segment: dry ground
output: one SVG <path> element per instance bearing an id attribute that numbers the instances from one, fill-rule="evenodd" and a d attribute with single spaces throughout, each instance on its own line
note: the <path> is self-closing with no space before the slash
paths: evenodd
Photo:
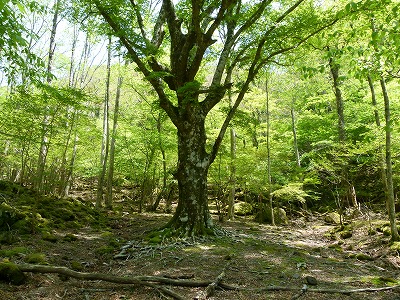
<path id="1" fill-rule="evenodd" d="M 44 253 L 47 264 L 77 269 L 83 272 L 97 272 L 123 276 L 145 275 L 187 278 L 191 280 L 214 280 L 225 269 L 223 283 L 242 287 L 245 289 L 235 291 L 218 289 L 210 299 L 294 299 L 306 282 L 306 276 L 313 276 L 318 284 L 307 288 L 344 290 L 358 288 L 370 288 L 383 287 L 395 284 L 400 280 L 399 258 L 395 252 L 389 250 L 389 238 L 380 233 L 371 236 L 367 235 L 368 226 L 354 225 L 352 237 L 342 240 L 328 234 L 335 226 L 325 224 L 320 218 L 314 217 L 309 221 L 300 220 L 292 221 L 289 226 L 275 227 L 253 223 L 250 218 L 241 218 L 218 225 L 223 229 L 220 236 L 199 241 L 174 242 L 170 241 L 161 245 L 148 245 L 142 241 L 146 233 L 165 223 L 171 216 L 166 214 L 140 214 L 129 212 L 109 213 L 108 229 L 87 228 L 72 230 L 60 230 L 52 232 L 58 238 L 56 242 L 43 240 L 39 234 L 25 237 L 12 245 L 2 245 L 1 249 L 10 249 L 19 246 L 27 247 L 29 253 Z M 66 280 L 54 274 L 36 274 L 28 273 L 28 283 L 18 286 L 0 283 L 0 299 L 97 299 L 101 300 L 122 299 L 169 299 L 164 294 L 153 288 L 131 285 L 121 285 L 98 281 L 84 281 L 71 278 Z M 353 293 L 349 295 L 311 292 L 307 292 L 297 299 L 310 300 L 360 299 L 379 300 L 400 299 L 400 288 L 387 291 Z M 167 286 L 186 299 L 201 298 L 205 291 L 204 287 L 198 288 Z M 266 286 L 279 286 L 299 289 L 294 291 L 261 291 Z M 115 259 L 122 245 L 130 245 L 122 259 Z M 14 256 L 9 260 L 17 263 L 25 260 L 27 253 Z M 360 260 L 354 257 L 360 253 L 368 254 L 373 260 Z M 358 224 L 368 224 L 360 219 Z M 78 239 L 70 240 L 71 234 Z"/>

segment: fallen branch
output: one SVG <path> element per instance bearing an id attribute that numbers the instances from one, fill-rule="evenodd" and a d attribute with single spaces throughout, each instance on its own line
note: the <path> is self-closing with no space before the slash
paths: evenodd
<path id="1" fill-rule="evenodd" d="M 400 288 L 400 285 L 396 285 L 394 286 L 385 287 L 377 288 L 369 288 L 349 289 L 345 290 L 339 289 L 311 289 L 307 287 L 306 292 L 320 293 L 334 294 L 336 293 L 340 294 L 349 295 L 354 293 L 369 292 L 375 292 L 386 291 L 395 289 Z M 257 288 L 251 289 L 243 287 L 235 286 L 227 284 L 221 282 L 219 285 L 221 288 L 229 290 L 244 290 L 257 292 L 270 291 L 303 291 L 305 287 L 301 289 L 295 287 L 277 286 L 269 286 L 261 288 Z"/>
<path id="2" fill-rule="evenodd" d="M 156 276 L 141 276 L 125 277 L 101 273 L 89 273 L 74 271 L 68 268 L 64 267 L 50 266 L 44 265 L 22 264 L 15 264 L 19 269 L 24 272 L 43 273 L 55 273 L 63 275 L 74 278 L 86 280 L 98 280 L 121 284 L 139 284 L 143 285 L 147 282 L 153 282 L 172 285 L 176 286 L 193 287 L 204 287 L 208 286 L 212 282 L 208 281 L 201 281 L 174 279 L 164 277 Z"/>
<path id="3" fill-rule="evenodd" d="M 206 291 L 206 297 L 209 297 L 214 295 L 215 290 L 220 284 L 222 280 L 222 279 L 225 275 L 225 271 L 226 270 L 222 271 L 212 283 L 207 286 Z"/>
<path id="4" fill-rule="evenodd" d="M 220 285 L 222 280 L 225 275 L 225 271 L 228 265 L 226 265 L 221 273 L 217 276 L 215 280 L 208 285 L 205 292 L 201 291 L 203 292 L 198 293 L 196 297 L 193 299 L 197 300 L 206 299 L 209 297 L 213 296 L 216 288 Z"/>
<path id="5" fill-rule="evenodd" d="M 212 296 L 216 288 L 221 288 L 227 290 L 234 290 L 238 291 L 243 290 L 258 292 L 269 291 L 293 291 L 300 292 L 299 297 L 305 293 L 317 293 L 340 294 L 349 295 L 354 293 L 387 291 L 400 288 L 400 285 L 377 288 L 339 289 L 311 289 L 305 286 L 301 289 L 295 287 L 277 286 L 268 286 L 261 288 L 254 288 L 254 289 L 226 284 L 222 280 L 225 275 L 225 269 L 218 275 L 214 281 L 209 281 L 182 280 L 156 276 L 139 276 L 125 277 L 99 273 L 91 273 L 79 272 L 63 267 L 39 265 L 25 264 L 17 264 L 15 265 L 21 272 L 46 273 L 55 273 L 74 278 L 85 280 L 97 280 L 110 282 L 120 284 L 135 284 L 153 288 L 163 294 L 179 300 L 184 300 L 185 298 L 169 289 L 155 284 L 166 284 L 175 286 L 192 287 L 206 287 L 206 297 Z"/>
<path id="6" fill-rule="evenodd" d="M 99 273 L 87 273 L 74 271 L 65 267 L 25 264 L 16 265 L 22 272 L 45 273 L 55 273 L 78 279 L 87 280 L 98 280 L 121 284 L 135 284 L 153 288 L 163 294 L 178 300 L 185 300 L 186 298 L 165 287 L 159 286 L 152 282 L 164 283 L 166 284 L 188 286 L 199 286 L 197 284 L 202 284 L 206 286 L 208 282 L 196 282 L 194 281 L 188 282 L 160 277 L 152 276 L 123 277 Z"/>

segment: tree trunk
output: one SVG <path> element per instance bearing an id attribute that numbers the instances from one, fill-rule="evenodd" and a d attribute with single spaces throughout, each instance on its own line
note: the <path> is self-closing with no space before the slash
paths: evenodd
<path id="1" fill-rule="evenodd" d="M 230 167 L 230 188 L 228 204 L 228 219 L 233 220 L 234 220 L 234 204 L 235 200 L 236 184 L 236 167 L 235 163 L 236 157 L 236 136 L 235 129 L 231 126 L 230 133 L 230 154 L 231 158 Z"/>
<path id="2" fill-rule="evenodd" d="M 63 154 L 61 158 L 61 164 L 59 168 L 59 181 L 58 192 L 60 196 L 64 195 L 66 185 L 67 185 L 68 172 L 67 161 L 67 157 L 68 149 L 69 149 L 72 138 L 73 131 L 75 127 L 75 120 L 77 117 L 76 113 L 78 112 L 74 111 L 72 112 L 72 116 L 70 119 L 70 123 L 66 125 L 70 127 L 69 128 L 67 136 L 64 147 Z"/>
<path id="3" fill-rule="evenodd" d="M 162 117 L 161 112 L 159 112 L 157 120 L 156 118 L 158 137 L 158 143 L 159 147 L 162 157 L 163 179 L 163 185 L 160 192 L 151 208 L 152 211 L 156 211 L 162 198 L 167 198 L 167 175 L 168 177 L 167 170 L 166 155 L 162 140 L 161 131 L 162 133 Z"/>
<path id="4" fill-rule="evenodd" d="M 103 198 L 103 189 L 105 176 L 106 172 L 108 155 L 109 147 L 109 122 L 108 124 L 109 116 L 109 109 L 110 87 L 111 61 L 111 35 L 109 38 L 108 52 L 107 65 L 106 90 L 104 103 L 103 116 L 103 133 L 101 150 L 100 161 L 100 169 L 98 179 L 97 191 L 96 202 L 96 207 L 98 208 L 102 206 Z"/>
<path id="5" fill-rule="evenodd" d="M 241 12 L 242 6 L 240 2 L 223 1 L 218 8 L 201 1 L 193 1 L 191 6 L 187 11 L 187 17 L 190 22 L 181 27 L 183 21 L 177 14 L 174 1 L 162 1 L 153 32 L 147 35 L 147 29 L 137 6 L 131 1 L 136 14 L 137 29 L 141 34 L 142 43 L 138 46 L 136 35 L 130 34 L 129 25 L 123 23 L 124 18 L 118 18 L 99 0 L 93 0 L 95 6 L 125 47 L 130 57 L 150 83 L 158 95 L 160 107 L 164 109 L 177 129 L 178 135 L 178 169 L 177 174 L 179 190 L 179 203 L 174 216 L 168 225 L 181 231 L 186 235 L 202 234 L 213 225 L 208 211 L 207 196 L 207 173 L 210 165 L 215 159 L 229 124 L 254 79 L 262 67 L 273 61 L 274 57 L 296 48 L 325 28 L 319 28 L 298 39 L 292 46 L 286 47 L 270 48 L 271 33 L 280 26 L 285 26 L 286 19 L 301 6 L 304 0 L 297 1 L 291 5 L 272 21 L 273 23 L 262 35 L 249 41 L 256 48 L 248 53 L 234 50 L 236 45 L 251 34 L 253 24 L 264 17 L 264 13 L 271 1 L 261 1 L 243 23 L 236 18 Z M 207 114 L 222 100 L 227 89 L 235 83 L 226 80 L 227 68 L 232 58 L 231 70 L 240 68 L 242 59 L 247 62 L 244 73 L 245 81 L 241 82 L 235 102 L 223 121 L 217 137 L 211 147 L 210 155 L 206 153 L 206 137 L 204 124 Z M 202 83 L 196 80 L 209 50 L 216 41 L 214 37 L 224 31 L 227 35 L 221 39 L 223 46 L 216 59 L 211 81 L 201 88 Z M 156 53 L 164 42 L 169 46 L 169 64 L 165 65 L 164 60 L 159 62 Z M 210 23 L 207 12 L 211 9 L 215 15 Z M 131 17 L 135 18 L 135 14 L 130 14 L 128 23 L 132 24 Z M 202 100 L 197 99 L 202 93 Z M 169 97 L 173 93 L 177 96 Z"/>
<path id="6" fill-rule="evenodd" d="M 191 112 L 181 115 L 182 121 L 182 125 L 178 127 L 178 169 L 177 174 L 179 194 L 179 200 L 177 208 L 173 217 L 167 226 L 178 230 L 181 235 L 188 236 L 193 236 L 206 234 L 208 229 L 212 229 L 213 223 L 208 208 L 207 177 L 208 171 L 210 164 L 209 156 L 206 152 L 205 114 L 199 108 L 199 104 L 195 103 L 189 108 Z"/>
<path id="7" fill-rule="evenodd" d="M 380 80 L 384 101 L 385 111 L 385 118 L 386 124 L 385 128 L 386 136 L 386 168 L 387 190 L 388 190 L 387 197 L 387 205 L 388 211 L 391 227 L 391 233 L 392 241 L 399 241 L 400 238 L 398 232 L 396 222 L 395 205 L 395 201 L 393 185 L 392 161 L 391 154 L 391 134 L 392 126 L 391 122 L 390 105 L 389 97 L 387 92 L 386 85 L 384 78 L 382 77 Z"/>
<path id="8" fill-rule="evenodd" d="M 382 185 L 383 183 L 385 197 L 387 198 L 388 193 L 388 189 L 387 182 L 388 184 L 386 173 L 386 165 L 385 167 L 386 162 L 385 153 L 384 155 L 383 151 L 380 141 L 379 144 L 378 151 L 380 156 L 379 163 L 379 168 L 381 173 Z M 381 125 L 378 109 L 377 106 L 376 95 L 374 85 L 371 76 L 367 77 L 371 93 L 372 104 L 374 109 L 374 112 L 375 122 L 378 129 L 382 126 Z"/>
<path id="9" fill-rule="evenodd" d="M 112 209 L 112 202 L 113 193 L 112 195 L 113 183 L 114 162 L 115 154 L 115 143 L 117 131 L 118 123 L 119 107 L 120 97 L 120 93 L 123 79 L 122 76 L 119 76 L 115 101 L 114 110 L 113 127 L 111 137 L 110 149 L 109 158 L 109 167 L 107 181 L 107 190 L 105 204 L 107 208 Z"/>
<path id="10" fill-rule="evenodd" d="M 236 187 L 236 134 L 233 125 L 230 129 L 230 189 L 228 203 L 228 219 L 233 220 L 234 220 L 234 207 Z M 233 105 L 234 105 L 232 97 L 232 92 L 231 87 L 228 91 L 228 96 L 231 109 Z M 229 76 L 228 80 L 231 81 L 231 70 L 230 68 L 227 76 Z"/>
<path id="11" fill-rule="evenodd" d="M 69 165 L 67 172 L 67 174 L 64 191 L 63 190 L 63 195 L 67 197 L 69 196 L 69 192 L 72 184 L 73 172 L 77 152 L 78 144 L 79 139 L 77 131 L 75 133 L 73 148 L 71 157 Z"/>
<path id="12" fill-rule="evenodd" d="M 35 188 L 39 191 L 43 191 L 44 187 L 43 188 L 44 175 L 49 145 L 49 139 L 48 134 L 49 129 L 50 117 L 47 113 L 47 108 L 42 122 L 42 130 L 41 143 L 40 147 L 38 160 L 37 171 L 35 181 Z M 52 80 L 52 76 L 51 74 L 54 57 L 55 45 L 55 38 L 57 29 L 58 21 L 58 17 L 60 4 L 60 0 L 56 0 L 54 4 L 54 13 L 52 23 L 51 33 L 50 37 L 48 57 L 47 68 L 47 83 L 51 84 Z"/>
<path id="13" fill-rule="evenodd" d="M 301 163 L 299 151 L 298 147 L 297 136 L 296 123 L 295 116 L 295 112 L 293 106 L 291 108 L 291 118 L 292 128 L 293 140 L 293 144 L 296 161 L 297 166 L 300 168 L 301 168 Z"/>
<path id="14" fill-rule="evenodd" d="M 334 62 L 333 58 L 330 58 L 329 63 L 331 73 L 333 81 L 334 92 L 336 100 L 337 113 L 338 117 L 338 125 L 339 141 L 342 142 L 346 140 L 345 125 L 344 114 L 344 110 L 343 99 L 340 87 L 339 74 L 339 66 L 338 64 Z"/>
<path id="15" fill-rule="evenodd" d="M 343 145 L 346 141 L 345 121 L 344 114 L 344 103 L 342 93 L 340 88 L 339 69 L 339 65 L 335 62 L 333 58 L 329 58 L 329 63 L 331 74 L 332 75 L 334 92 L 336 100 L 337 113 L 338 117 L 338 130 L 339 142 Z M 345 198 L 349 198 L 352 206 L 358 209 L 358 205 L 356 197 L 355 188 L 349 180 L 349 173 L 346 164 L 342 168 L 342 179 L 343 183 L 342 185 L 346 192 Z"/>
<path id="16" fill-rule="evenodd" d="M 266 96 L 266 102 L 267 124 L 267 169 L 268 185 L 269 209 L 271 212 L 271 223 L 274 227 L 275 226 L 275 222 L 273 205 L 272 188 L 271 168 L 270 141 L 270 120 L 269 99 L 269 92 L 268 83 L 268 79 L 267 77 L 265 82 Z"/>

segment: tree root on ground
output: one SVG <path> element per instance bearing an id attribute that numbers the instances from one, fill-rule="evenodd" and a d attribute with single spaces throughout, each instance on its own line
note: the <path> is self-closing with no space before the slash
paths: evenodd
<path id="1" fill-rule="evenodd" d="M 288 291 L 299 292 L 291 298 L 296 300 L 306 293 L 327 293 L 331 294 L 335 293 L 349 295 L 353 293 L 386 291 L 400 288 L 400 285 L 377 288 L 340 289 L 326 289 L 322 288 L 318 289 L 312 288 L 308 288 L 306 284 L 301 288 L 296 287 L 274 286 L 268 286 L 261 288 L 249 288 L 231 285 L 222 282 L 226 268 L 212 281 L 206 280 L 201 281 L 191 280 L 174 279 L 157 276 L 138 276 L 126 277 L 110 275 L 111 274 L 77 272 L 65 267 L 50 266 L 44 265 L 22 264 L 15 265 L 21 272 L 44 273 L 54 273 L 78 279 L 87 280 L 97 280 L 120 284 L 133 284 L 150 287 L 156 290 L 162 294 L 171 298 L 181 300 L 186 299 L 185 297 L 159 284 L 165 284 L 173 286 L 190 287 L 206 287 L 206 292 L 199 295 L 197 299 L 205 299 L 213 295 L 216 288 L 227 290 L 234 290 L 238 291 L 243 290 L 255 292 L 276 291 Z"/>

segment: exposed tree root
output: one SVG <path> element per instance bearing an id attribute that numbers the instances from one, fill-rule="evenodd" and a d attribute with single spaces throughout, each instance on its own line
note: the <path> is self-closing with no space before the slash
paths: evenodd
<path id="1" fill-rule="evenodd" d="M 216 278 L 216 279 L 209 284 L 204 293 L 203 291 L 197 294 L 197 296 L 193 299 L 197 300 L 206 299 L 209 297 L 213 296 L 215 292 L 215 290 L 220 284 L 222 280 L 225 275 L 225 271 L 228 265 L 226 265 L 224 269 Z"/>
<path id="2" fill-rule="evenodd" d="M 174 286 L 195 287 L 206 287 L 206 292 L 199 295 L 197 299 L 205 299 L 213 295 L 216 288 L 228 290 L 250 290 L 255 292 L 272 291 L 288 291 L 299 292 L 291 298 L 296 300 L 306 293 L 327 293 L 332 294 L 336 293 L 340 294 L 349 295 L 353 293 L 386 291 L 400 288 L 400 285 L 378 288 L 341 289 L 320 289 L 308 288 L 306 284 L 301 288 L 281 286 L 270 286 L 254 289 L 231 285 L 222 282 L 226 268 L 212 281 L 202 281 L 174 279 L 156 276 L 139 276 L 125 277 L 99 273 L 87 273 L 74 271 L 65 267 L 25 264 L 19 264 L 15 265 L 23 272 L 44 273 L 55 273 L 74 278 L 85 280 L 97 280 L 121 284 L 133 284 L 150 287 L 171 298 L 181 300 L 186 298 L 165 287 L 157 284 L 166 284 Z"/>
<path id="3" fill-rule="evenodd" d="M 45 273 L 55 273 L 74 278 L 85 280 L 98 280 L 121 284 L 135 284 L 153 288 L 163 294 L 178 300 L 185 300 L 186 298 L 165 287 L 157 285 L 154 282 L 179 286 L 187 286 L 191 287 L 206 286 L 210 282 L 178 280 L 163 277 L 151 276 L 146 276 L 124 277 L 98 273 L 87 273 L 74 271 L 65 267 L 25 264 L 16 265 L 22 272 Z"/>

